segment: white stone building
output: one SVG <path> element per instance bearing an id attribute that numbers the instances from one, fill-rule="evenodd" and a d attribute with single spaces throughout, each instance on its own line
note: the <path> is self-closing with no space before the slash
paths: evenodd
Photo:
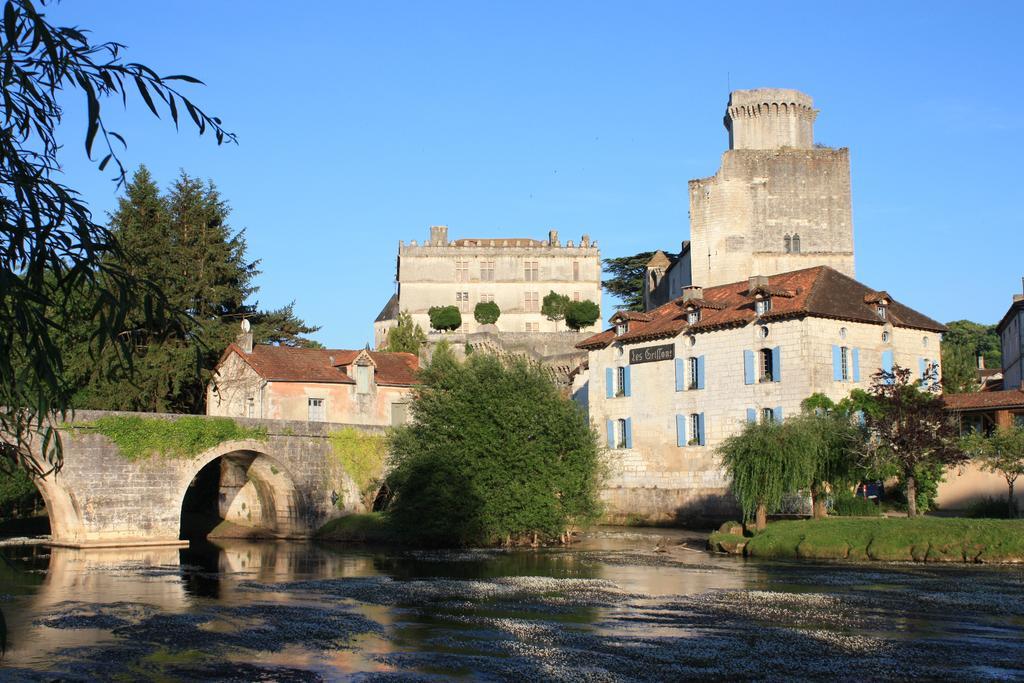
<path id="1" fill-rule="evenodd" d="M 502 333 L 552 333 L 566 330 L 564 322 L 549 320 L 540 313 L 543 298 L 552 290 L 574 301 L 590 300 L 601 306 L 601 265 L 598 245 L 584 235 L 579 243 L 559 241 L 557 231 L 550 231 L 547 240 L 520 238 L 468 238 L 449 241 L 446 226 L 432 226 L 429 239 L 423 244 L 399 242 L 396 279 L 397 291 L 373 324 L 376 349 L 385 346 L 388 330 L 395 325 L 399 312 L 408 312 L 425 331 L 430 331 L 429 308 L 436 306 L 456 305 L 461 312 L 463 325 L 458 331 L 465 334 L 486 331 Z M 502 313 L 494 326 L 480 326 L 474 319 L 475 305 L 481 302 L 496 302 Z"/>
<path id="2" fill-rule="evenodd" d="M 612 476 L 603 494 L 611 517 L 641 516 L 660 521 L 717 516 L 735 512 L 716 447 L 750 420 L 781 420 L 800 411 L 801 401 L 817 391 L 839 401 L 855 388 L 868 388 L 872 374 L 895 363 L 921 374 L 940 357 L 941 324 L 825 265 L 766 277 L 761 276 L 708 288 L 688 287 L 681 296 L 647 313 L 619 312 L 610 318 L 614 326 L 578 345 L 589 352 L 588 414 L 611 450 Z"/>
<path id="3" fill-rule="evenodd" d="M 1012 304 L 996 327 L 1001 339 L 1003 384 L 1004 389 L 1024 389 L 1024 294 L 1018 294 L 1013 297 Z"/>

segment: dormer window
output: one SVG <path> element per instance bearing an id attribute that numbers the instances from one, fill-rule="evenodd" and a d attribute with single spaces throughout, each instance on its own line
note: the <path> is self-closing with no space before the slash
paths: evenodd
<path id="1" fill-rule="evenodd" d="M 615 331 L 617 336 L 620 336 L 628 332 L 628 321 L 621 321 L 615 325 Z"/>
<path id="2" fill-rule="evenodd" d="M 769 296 L 764 298 L 760 298 L 755 301 L 755 311 L 758 316 L 762 316 L 771 311 L 771 299 Z"/>
<path id="3" fill-rule="evenodd" d="M 884 321 L 887 320 L 887 307 L 883 304 L 879 304 L 876 308 L 877 316 L 878 314 L 879 319 Z"/>
<path id="4" fill-rule="evenodd" d="M 687 312 L 687 320 L 688 324 L 697 324 L 700 320 L 700 309 L 692 309 Z"/>

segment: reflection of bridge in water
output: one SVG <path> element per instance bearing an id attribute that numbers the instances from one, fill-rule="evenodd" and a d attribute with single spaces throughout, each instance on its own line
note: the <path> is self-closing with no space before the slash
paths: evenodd
<path id="1" fill-rule="evenodd" d="M 220 518 L 257 529 L 270 536 L 280 538 L 308 538 L 321 524 L 343 512 L 364 510 L 357 487 L 332 452 L 329 433 L 348 426 L 366 433 L 382 434 L 381 428 L 347 425 L 269 420 L 237 419 L 240 425 L 267 427 L 267 439 L 228 441 L 189 459 L 157 456 L 133 460 L 123 457 L 114 443 L 87 427 L 73 427 L 111 413 L 79 411 L 69 428 L 62 428 L 63 468 L 37 481 L 49 515 L 54 544 L 80 547 L 177 544 L 182 536 L 182 506 L 190 489 L 195 493 L 205 480 L 209 485 L 209 512 Z M 144 417 L 173 420 L 184 416 L 137 414 Z"/>

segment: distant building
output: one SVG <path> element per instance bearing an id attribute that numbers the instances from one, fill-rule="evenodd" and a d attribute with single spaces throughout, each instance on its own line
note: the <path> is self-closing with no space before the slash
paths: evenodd
<path id="1" fill-rule="evenodd" d="M 395 326 L 399 312 L 408 312 L 424 331 L 430 332 L 429 308 L 437 306 L 457 305 L 462 315 L 463 326 L 457 331 L 465 335 L 480 332 L 509 333 L 552 333 L 566 330 L 564 322 L 548 320 L 540 311 L 544 296 L 552 290 L 574 301 L 590 300 L 601 306 L 601 263 L 597 244 L 584 235 L 578 244 L 560 242 L 556 231 L 550 231 L 547 240 L 520 238 L 467 238 L 449 241 L 447 226 L 432 226 L 429 240 L 421 244 L 400 242 L 396 270 L 397 291 L 384 307 L 374 324 L 374 343 L 376 348 L 384 348 L 389 328 Z M 481 302 L 495 302 L 502 312 L 495 325 L 482 326 L 474 320 L 474 307 Z"/>
<path id="2" fill-rule="evenodd" d="M 753 274 L 772 275 L 820 265 L 828 266 L 851 277 L 855 277 L 849 149 L 834 149 L 814 144 L 813 128 L 817 113 L 810 97 L 795 90 L 766 88 L 731 92 L 723 122 L 729 134 L 729 148 L 722 156 L 721 167 L 714 176 L 689 181 L 690 240 L 677 256 L 657 255 L 648 266 L 645 299 L 648 311 L 680 295 L 682 286 L 693 284 L 708 287 L 739 281 Z"/>
<path id="3" fill-rule="evenodd" d="M 943 325 L 897 302 L 887 292 L 875 290 L 826 265 L 764 277 L 758 276 L 709 288 L 690 287 L 674 300 L 646 313 L 618 312 L 610 318 L 613 327 L 578 344 L 589 354 L 588 413 L 611 451 L 611 477 L 603 493 L 611 516 L 639 515 L 656 521 L 733 513 L 734 506 L 716 447 L 750 421 L 778 421 L 800 413 L 802 400 L 819 391 L 838 402 L 856 388 L 868 389 L 872 373 L 899 364 L 922 376 L 934 367 L 937 376 Z"/>
<path id="4" fill-rule="evenodd" d="M 1004 389 L 1024 389 L 1024 294 L 1018 294 L 1013 297 L 1013 303 L 996 327 L 1001 340 L 1003 385 Z"/>
<path id="5" fill-rule="evenodd" d="M 408 421 L 412 387 L 417 383 L 418 358 L 413 354 L 352 350 L 314 349 L 252 344 L 252 334 L 244 327 L 237 343 L 230 345 L 219 361 L 207 390 L 207 414 L 212 415 L 386 426 L 402 424 Z"/>

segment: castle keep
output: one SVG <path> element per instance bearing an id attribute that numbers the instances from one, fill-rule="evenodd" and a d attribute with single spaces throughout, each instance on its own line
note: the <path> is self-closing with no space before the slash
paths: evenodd
<path id="1" fill-rule="evenodd" d="M 745 279 L 752 274 L 770 275 L 824 264 L 851 277 L 855 276 L 851 203 L 849 150 L 815 146 L 813 128 L 817 113 L 810 97 L 795 90 L 767 88 L 732 92 L 723 121 L 729 137 L 729 148 L 723 155 L 720 169 L 714 176 L 689 181 L 690 238 L 677 256 L 657 255 L 648 266 L 646 289 L 648 311 L 680 295 L 682 285 L 716 286 Z"/>

